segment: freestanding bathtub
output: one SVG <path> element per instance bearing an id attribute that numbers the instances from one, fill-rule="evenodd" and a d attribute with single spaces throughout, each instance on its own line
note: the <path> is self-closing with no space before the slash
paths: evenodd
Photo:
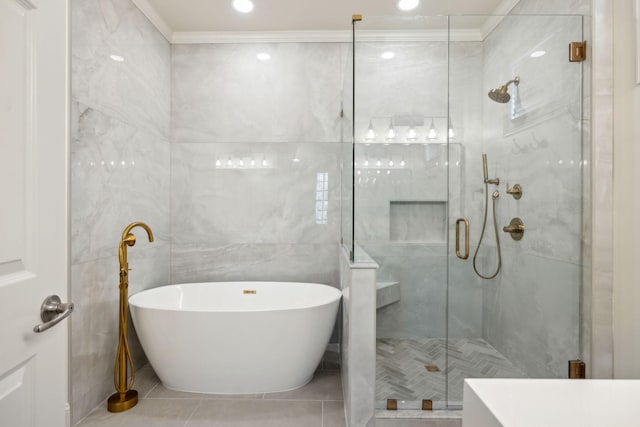
<path id="1" fill-rule="evenodd" d="M 132 317 L 141 344 L 153 368 L 166 388 L 182 391 L 223 394 L 260 393 L 289 390 L 302 386 L 310 380 L 323 355 L 333 329 L 341 295 L 339 290 L 326 285 L 306 283 L 268 282 L 212 282 L 170 285 L 143 291 L 129 297 Z"/>

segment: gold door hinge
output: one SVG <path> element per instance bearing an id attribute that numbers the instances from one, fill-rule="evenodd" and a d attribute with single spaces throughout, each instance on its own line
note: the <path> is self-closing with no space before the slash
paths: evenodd
<path id="1" fill-rule="evenodd" d="M 569 62 L 581 62 L 586 60 L 587 41 L 583 41 L 581 42 L 571 42 L 569 45 Z"/>
<path id="2" fill-rule="evenodd" d="M 568 365 L 568 379 L 586 379 L 586 365 L 583 361 L 578 359 L 579 360 L 569 360 Z"/>

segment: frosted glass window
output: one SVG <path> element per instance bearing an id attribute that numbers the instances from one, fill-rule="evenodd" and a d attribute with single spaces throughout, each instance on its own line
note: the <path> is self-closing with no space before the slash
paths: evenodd
<path id="1" fill-rule="evenodd" d="M 328 220 L 328 173 L 317 173 L 316 186 L 316 199 L 315 218 L 316 224 L 327 224 Z"/>

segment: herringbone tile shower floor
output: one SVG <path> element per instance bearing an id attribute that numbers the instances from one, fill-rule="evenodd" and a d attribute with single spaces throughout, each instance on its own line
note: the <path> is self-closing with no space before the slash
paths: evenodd
<path id="1" fill-rule="evenodd" d="M 447 370 L 449 374 L 449 403 L 455 404 L 462 401 L 463 382 L 464 378 L 502 378 L 525 377 L 527 376 L 483 339 L 469 338 L 450 340 L 448 344 L 449 367 L 446 363 L 446 352 L 447 340 L 439 338 L 418 338 L 416 339 L 377 339 L 377 348 L 376 399 L 379 407 L 384 407 L 387 399 L 395 399 L 406 402 L 408 408 L 424 399 L 429 399 L 435 402 L 443 402 L 446 398 L 445 382 Z M 440 371 L 428 371 L 427 366 L 433 370 L 436 366 Z"/>

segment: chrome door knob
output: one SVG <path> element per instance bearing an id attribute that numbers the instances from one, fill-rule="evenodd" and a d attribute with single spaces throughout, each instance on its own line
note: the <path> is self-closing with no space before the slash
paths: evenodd
<path id="1" fill-rule="evenodd" d="M 43 301 L 41 308 L 41 318 L 44 323 L 34 326 L 34 332 L 39 333 L 44 332 L 70 315 L 74 309 L 74 303 L 62 303 L 60 299 L 57 295 L 50 295 Z"/>

